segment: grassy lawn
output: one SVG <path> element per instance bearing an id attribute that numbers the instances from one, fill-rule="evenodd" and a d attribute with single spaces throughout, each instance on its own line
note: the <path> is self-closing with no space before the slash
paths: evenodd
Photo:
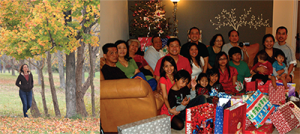
<path id="1" fill-rule="evenodd" d="M 6 132 L 13 133 L 2 128 L 6 125 L 1 123 L 3 120 L 10 119 L 13 121 L 18 119 L 21 123 L 24 120 L 22 110 L 22 105 L 21 100 L 19 96 L 19 88 L 15 84 L 16 79 L 18 74 L 16 72 L 16 76 L 13 76 L 7 72 L 5 73 L 0 73 L 0 95 L 1 93 L 0 101 L 0 132 Z M 48 111 L 51 117 L 45 117 L 44 112 L 42 101 L 41 92 L 41 87 L 38 83 L 38 75 L 33 70 L 34 84 L 34 96 L 38 107 L 42 115 L 41 119 L 39 118 L 33 119 L 39 122 L 45 122 L 60 121 L 65 119 L 60 119 L 54 118 L 55 114 L 53 105 L 52 100 L 48 77 L 48 73 L 44 73 L 45 87 L 46 100 Z M 89 117 L 80 119 L 82 121 L 87 120 L 88 123 L 91 120 L 89 128 L 97 127 L 98 129 L 94 130 L 88 129 L 83 126 L 77 129 L 74 125 L 70 129 L 78 130 L 83 130 L 87 132 L 98 132 L 99 127 L 99 124 L 92 122 L 96 120 L 99 122 L 99 118 L 100 116 L 99 112 L 100 108 L 100 101 L 99 103 L 100 95 L 100 74 L 101 73 L 97 72 L 94 78 L 95 94 L 96 116 L 95 118 Z M 59 107 L 62 117 L 66 116 L 66 109 L 65 90 L 60 88 L 59 77 L 59 73 L 53 73 Z M 87 111 L 91 117 L 92 112 L 91 99 L 91 91 L 89 88 L 85 95 L 84 99 L 86 106 Z M 38 130 L 33 132 L 39 133 L 44 132 L 59 132 L 50 128 L 46 128 L 40 127 L 43 131 Z M 23 129 L 14 132 L 26 132 L 26 127 Z M 62 129 L 67 126 L 63 126 L 63 128 L 61 128 L 61 132 L 67 132 L 69 131 Z M 71 124 L 79 120 L 69 120 Z M 88 73 L 85 73 L 85 80 L 88 76 Z M 30 112 L 28 112 L 29 117 L 32 117 Z M 46 122 L 45 127 L 46 125 L 50 126 Z M 12 126 L 5 126 L 7 127 L 14 127 Z M 28 129 L 32 129 L 29 126 Z"/>

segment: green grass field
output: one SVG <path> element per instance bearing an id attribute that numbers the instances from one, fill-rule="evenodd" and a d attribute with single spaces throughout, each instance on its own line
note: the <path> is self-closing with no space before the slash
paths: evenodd
<path id="1" fill-rule="evenodd" d="M 16 85 L 15 87 L 15 82 L 18 76 L 17 72 L 16 75 L 17 76 L 13 76 L 7 72 L 5 73 L 0 73 L 0 108 L 1 108 L 0 112 L 0 116 L 17 117 L 21 117 L 23 116 L 22 109 L 22 105 L 21 101 L 19 97 L 19 89 Z M 64 117 L 66 114 L 66 109 L 65 90 L 60 88 L 59 77 L 58 73 L 53 73 L 54 81 L 56 89 L 57 97 L 61 114 Z M 34 84 L 34 96 L 41 114 L 44 118 L 45 117 L 43 107 L 41 93 L 41 87 L 38 83 L 38 75 L 33 70 Z M 55 115 L 50 88 L 48 76 L 48 73 L 44 73 L 46 99 L 48 111 L 51 117 L 54 117 Z M 96 117 L 98 118 L 100 117 L 99 112 L 100 108 L 100 104 L 99 100 L 100 96 L 100 73 L 96 72 L 94 79 L 95 93 Z M 92 114 L 91 95 L 91 91 L 89 88 L 85 95 L 84 99 L 86 106 L 87 111 L 90 115 Z M 88 73 L 85 73 L 85 80 L 88 76 Z M 30 117 L 32 117 L 31 116 L 30 112 L 28 112 Z"/>

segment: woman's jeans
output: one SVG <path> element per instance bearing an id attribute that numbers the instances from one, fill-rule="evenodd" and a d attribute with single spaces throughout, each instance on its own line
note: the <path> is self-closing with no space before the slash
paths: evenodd
<path id="1" fill-rule="evenodd" d="M 28 117 L 28 115 L 26 114 L 29 108 L 31 107 L 32 103 L 32 89 L 30 92 L 26 92 L 21 90 L 19 90 L 19 95 L 21 99 L 23 106 L 23 111 L 24 117 Z"/>

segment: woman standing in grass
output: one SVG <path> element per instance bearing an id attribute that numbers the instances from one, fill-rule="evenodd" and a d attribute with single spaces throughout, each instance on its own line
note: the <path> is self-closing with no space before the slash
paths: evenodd
<path id="1" fill-rule="evenodd" d="M 16 81 L 16 85 L 20 88 L 19 93 L 19 95 L 21 99 L 23 106 L 23 111 L 24 117 L 28 117 L 27 112 L 30 107 L 31 107 L 32 101 L 32 89 L 34 84 L 33 83 L 33 77 L 31 73 L 28 68 L 28 66 L 27 64 L 23 64 L 20 68 L 19 71 L 20 73 Z M 21 81 L 21 85 L 20 83 Z"/>

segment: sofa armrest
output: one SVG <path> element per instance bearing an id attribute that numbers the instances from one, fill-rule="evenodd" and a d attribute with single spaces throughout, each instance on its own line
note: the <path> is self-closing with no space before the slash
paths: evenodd
<path id="1" fill-rule="evenodd" d="M 135 79 L 120 79 L 116 80 L 109 80 L 101 81 L 101 89 L 108 89 L 106 90 L 100 90 L 100 98 L 103 99 L 109 99 L 128 98 L 141 98 L 145 97 L 149 94 L 149 90 L 146 88 L 151 88 L 147 82 L 143 80 Z M 126 90 L 123 89 L 126 88 Z"/>

